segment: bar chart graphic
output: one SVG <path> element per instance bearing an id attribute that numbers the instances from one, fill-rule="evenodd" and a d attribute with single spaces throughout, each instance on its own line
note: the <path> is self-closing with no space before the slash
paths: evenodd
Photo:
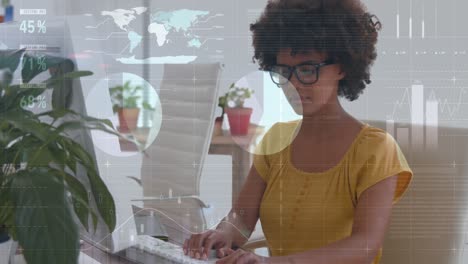
<path id="1" fill-rule="evenodd" d="M 402 148 L 406 148 L 411 147 L 412 150 L 417 151 L 435 151 L 438 147 L 438 141 L 439 135 L 438 131 L 439 119 L 439 100 L 436 98 L 434 93 L 431 93 L 427 100 L 425 97 L 425 89 L 423 84 L 417 82 L 412 85 L 410 91 L 406 90 L 402 101 L 409 97 L 410 110 L 411 120 L 409 127 L 403 127 L 397 126 L 393 117 L 388 118 L 386 121 L 386 131 L 394 137 Z M 397 102 L 397 105 L 402 105 L 404 102 Z"/>

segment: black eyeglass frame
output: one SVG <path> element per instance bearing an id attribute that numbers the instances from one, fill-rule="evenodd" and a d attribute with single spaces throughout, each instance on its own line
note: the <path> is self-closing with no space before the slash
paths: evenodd
<path id="1" fill-rule="evenodd" d="M 294 73 L 296 77 L 302 84 L 307 85 L 313 84 L 317 82 L 319 79 L 319 74 L 320 68 L 326 66 L 335 64 L 335 61 L 332 59 L 328 59 L 320 63 L 316 63 L 311 61 L 304 62 L 300 64 L 293 66 L 286 65 L 282 64 L 278 64 L 271 66 L 266 70 L 270 72 L 270 76 L 273 82 L 279 87 L 286 84 L 290 81 L 291 78 L 293 73 Z M 314 82 L 305 82 L 301 79 L 296 71 L 297 67 L 304 66 L 304 65 L 308 65 L 315 66 L 316 70 L 316 78 Z M 274 78 L 273 74 L 277 74 L 282 75 L 280 74 L 272 71 L 273 67 L 276 67 L 274 66 L 279 66 L 283 67 L 288 68 L 289 72 L 289 75 L 286 82 L 284 83 L 277 83 L 274 79 Z"/>

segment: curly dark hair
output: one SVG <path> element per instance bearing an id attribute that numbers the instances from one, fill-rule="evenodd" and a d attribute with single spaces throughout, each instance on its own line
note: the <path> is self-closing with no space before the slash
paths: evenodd
<path id="1" fill-rule="evenodd" d="M 261 70 L 268 70 L 270 66 L 276 64 L 276 57 L 281 49 L 290 48 L 292 51 L 291 55 L 307 52 L 313 50 L 326 54 L 340 64 L 347 76 L 339 82 L 338 95 L 346 98 L 350 101 L 356 100 L 366 87 L 366 85 L 371 83 L 370 76 L 370 68 L 377 56 L 376 50 L 377 36 L 377 31 L 381 29 L 381 24 L 377 17 L 367 12 L 360 0 L 269 0 L 264 12 L 256 22 L 250 25 L 250 29 L 253 33 L 253 44 L 255 52 L 252 60 L 258 62 Z"/>

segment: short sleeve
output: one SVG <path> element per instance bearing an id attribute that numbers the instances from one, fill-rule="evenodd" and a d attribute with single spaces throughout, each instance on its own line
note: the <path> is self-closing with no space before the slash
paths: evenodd
<path id="1" fill-rule="evenodd" d="M 270 179 L 270 169 L 273 164 L 278 164 L 281 156 L 282 151 L 286 149 L 290 144 L 292 138 L 296 128 L 298 124 L 298 121 L 284 123 L 280 122 L 273 125 L 265 134 L 258 145 L 256 147 L 253 159 L 253 165 L 264 181 L 268 183 Z"/>
<path id="2" fill-rule="evenodd" d="M 268 154 L 268 147 L 269 143 L 272 139 L 272 131 L 276 125 L 275 123 L 268 131 L 267 131 L 260 142 L 256 147 L 255 152 L 253 156 L 253 165 L 261 177 L 265 182 L 268 182 L 271 156 L 269 155 Z"/>
<path id="3" fill-rule="evenodd" d="M 413 173 L 408 164 L 405 157 L 397 143 L 391 135 L 382 130 L 371 134 L 361 144 L 359 152 L 362 162 L 359 170 L 356 176 L 357 177 L 356 192 L 356 202 L 363 192 L 377 183 L 391 176 L 398 175 L 397 185 L 392 204 L 394 204 L 398 202 L 408 188 L 413 176 Z"/>
<path id="4" fill-rule="evenodd" d="M 253 165 L 262 179 L 266 182 L 268 182 L 268 172 L 270 168 L 270 163 L 268 155 L 266 155 L 266 150 L 267 138 L 268 132 L 267 132 L 256 148 L 253 157 Z"/>
<path id="5" fill-rule="evenodd" d="M 267 182 L 268 182 L 268 177 L 269 173 L 268 173 L 270 165 L 269 158 L 268 160 L 268 155 L 256 154 L 254 154 L 253 161 L 253 165 L 256 170 L 264 181 Z M 262 146 L 260 143 L 257 147 L 259 147 L 258 148 Z"/>

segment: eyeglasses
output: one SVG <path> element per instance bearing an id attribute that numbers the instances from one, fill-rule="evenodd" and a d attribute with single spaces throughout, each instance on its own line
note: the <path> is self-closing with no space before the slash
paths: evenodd
<path id="1" fill-rule="evenodd" d="M 334 60 L 330 59 L 318 64 L 311 62 L 307 62 L 294 66 L 285 65 L 279 64 L 271 66 L 268 70 L 270 74 L 272 81 L 279 87 L 284 85 L 288 83 L 291 77 L 293 72 L 297 78 L 302 84 L 309 85 L 317 82 L 319 78 L 319 74 L 320 68 L 325 66 L 334 64 Z"/>

